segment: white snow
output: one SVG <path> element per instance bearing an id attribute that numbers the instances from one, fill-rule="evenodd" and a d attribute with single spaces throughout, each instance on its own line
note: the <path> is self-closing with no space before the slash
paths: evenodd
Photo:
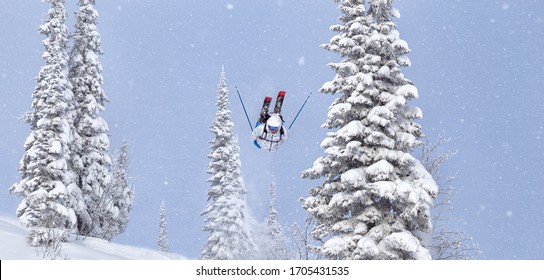
<path id="1" fill-rule="evenodd" d="M 353 39 L 347 37 L 343 37 L 345 38 L 340 39 L 338 43 L 338 45 L 342 46 L 343 47 L 350 47 L 355 45 L 355 43 Z"/>
<path id="2" fill-rule="evenodd" d="M 351 25 L 349 28 L 350 31 L 354 32 L 361 33 L 363 32 L 365 27 L 359 22 L 356 22 L 352 24 Z"/>
<path id="3" fill-rule="evenodd" d="M 341 175 L 341 182 L 345 183 L 352 186 L 357 186 L 357 185 L 362 183 L 364 179 L 364 172 L 359 168 L 356 168 L 348 170 Z"/>
<path id="4" fill-rule="evenodd" d="M 391 164 L 386 160 L 381 160 L 371 165 L 367 168 L 366 173 L 376 180 L 385 180 L 389 178 L 390 174 L 394 172 L 394 166 Z"/>
<path id="5" fill-rule="evenodd" d="M 382 76 L 390 76 L 390 68 L 386 65 L 382 66 L 378 71 L 378 74 Z"/>
<path id="6" fill-rule="evenodd" d="M 372 75 L 368 74 L 362 74 L 362 84 L 363 82 L 364 86 L 368 86 L 372 85 L 372 84 L 374 81 L 372 77 Z"/>
<path id="7" fill-rule="evenodd" d="M 420 108 L 416 106 L 411 106 L 407 105 L 404 107 L 404 111 L 403 114 L 406 118 L 413 119 L 421 119 L 423 118 L 423 114 L 421 109 Z"/>
<path id="8" fill-rule="evenodd" d="M 409 58 L 407 57 L 409 56 L 404 55 L 400 55 L 397 59 L 400 66 L 409 67 L 411 66 L 411 62 Z"/>
<path id="9" fill-rule="evenodd" d="M 415 259 L 426 260 L 430 260 L 431 256 L 428 251 L 428 250 L 421 246 L 420 242 L 409 232 L 395 232 L 384 238 L 383 242 L 380 242 L 379 246 L 388 248 L 381 251 L 395 254 L 392 252 L 401 252 L 410 254 Z"/>
<path id="10" fill-rule="evenodd" d="M 61 154 L 62 150 L 62 146 L 60 141 L 57 140 L 52 142 L 50 147 L 49 149 L 49 153 L 54 154 Z"/>
<path id="11" fill-rule="evenodd" d="M 370 122 L 378 125 L 384 127 L 389 125 L 394 117 L 394 115 L 387 107 L 383 106 L 376 106 L 370 110 L 367 116 L 367 118 Z"/>
<path id="12" fill-rule="evenodd" d="M 399 10 L 395 8 L 392 8 L 391 11 L 392 16 L 396 18 L 400 19 L 401 16 Z"/>
<path id="13" fill-rule="evenodd" d="M 63 243 L 59 253 L 57 259 L 84 260 L 157 260 L 186 259 L 184 256 L 171 253 L 166 253 L 155 250 L 118 244 L 104 240 L 90 237 L 76 239 L 72 236 L 68 242 Z M 26 238 L 28 234 L 28 230 L 21 226 L 16 219 L 0 216 L 0 259 L 5 260 L 40 260 L 44 259 L 40 253 L 44 250 L 41 248 L 31 247 L 27 245 Z"/>
<path id="14" fill-rule="evenodd" d="M 397 39 L 392 43 L 392 47 L 397 50 L 406 52 L 410 50 L 408 45 L 407 42 L 401 39 Z"/>
<path id="15" fill-rule="evenodd" d="M 336 255 L 340 255 L 344 252 L 345 252 L 348 247 L 348 246 L 347 242 L 343 239 L 339 237 L 334 237 L 325 242 L 326 243 L 322 246 L 324 247 L 324 252 L 327 254 Z"/>
<path id="16" fill-rule="evenodd" d="M 351 110 L 352 106 L 350 103 L 338 103 L 340 104 L 336 104 L 329 109 L 328 114 L 328 118 L 333 118 L 341 115 L 346 113 L 347 111 Z"/>
<path id="17" fill-rule="evenodd" d="M 361 122 L 362 121 L 354 120 L 349 123 L 337 131 L 338 138 L 339 137 L 341 137 L 347 140 L 353 138 L 358 137 L 356 136 L 362 135 L 363 128 L 364 128 Z"/>
<path id="18" fill-rule="evenodd" d="M 419 96 L 417 88 L 413 85 L 407 84 L 408 85 L 399 86 L 396 91 L 396 94 L 404 97 L 407 99 L 418 98 Z"/>

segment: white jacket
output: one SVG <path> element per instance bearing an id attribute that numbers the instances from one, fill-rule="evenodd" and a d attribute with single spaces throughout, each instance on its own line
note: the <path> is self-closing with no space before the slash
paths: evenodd
<path id="1" fill-rule="evenodd" d="M 266 124 L 261 124 L 256 127 L 253 131 L 251 139 L 258 145 L 258 147 L 268 151 L 274 151 L 278 149 L 279 145 L 283 143 L 288 139 L 288 135 L 289 131 L 285 126 L 282 126 L 280 130 L 276 133 L 272 133 L 269 131 L 265 131 Z"/>

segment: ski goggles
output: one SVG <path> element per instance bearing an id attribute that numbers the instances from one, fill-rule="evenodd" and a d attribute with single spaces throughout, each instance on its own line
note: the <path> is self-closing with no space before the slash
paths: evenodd
<path id="1" fill-rule="evenodd" d="M 268 126 L 268 127 L 271 131 L 275 131 L 279 130 L 279 127 L 277 126 Z"/>

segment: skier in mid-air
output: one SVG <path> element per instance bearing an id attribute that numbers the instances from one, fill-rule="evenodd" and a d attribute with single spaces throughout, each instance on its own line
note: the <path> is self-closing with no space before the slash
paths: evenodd
<path id="1" fill-rule="evenodd" d="M 282 116 L 280 115 L 282 103 L 285 96 L 285 91 L 279 91 L 273 113 L 267 112 L 273 98 L 266 96 L 261 109 L 260 115 L 252 134 L 252 139 L 257 147 L 269 151 L 274 151 L 278 149 L 279 145 L 285 142 L 288 138 L 288 129 L 283 125 L 284 123 Z"/>
<path id="2" fill-rule="evenodd" d="M 265 123 L 258 123 L 252 134 L 252 139 L 254 140 L 254 144 L 259 148 L 264 149 L 268 151 L 274 151 L 278 149 L 279 145 L 285 142 L 288 138 L 288 129 L 283 126 L 283 122 L 282 117 L 278 114 L 273 114 L 268 117 Z"/>

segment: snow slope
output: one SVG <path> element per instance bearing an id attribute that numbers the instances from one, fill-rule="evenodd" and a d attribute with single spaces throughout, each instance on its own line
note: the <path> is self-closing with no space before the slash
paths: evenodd
<path id="1" fill-rule="evenodd" d="M 75 275 L 79 273 L 78 279 L 158 279 L 167 280 L 224 278 L 218 277 L 220 271 L 233 271 L 240 267 L 246 277 L 241 278 L 262 279 L 297 279 L 306 277 L 292 275 L 300 272 L 301 268 L 315 267 L 329 268 L 334 263 L 323 261 L 292 261 L 256 260 L 234 261 L 211 261 L 189 260 L 182 256 L 153 250 L 117 244 L 94 238 L 87 238 L 83 240 L 72 240 L 63 244 L 59 259 L 81 260 L 68 262 L 56 261 L 38 261 L 44 259 L 36 254 L 37 250 L 26 245 L 27 230 L 21 227 L 15 219 L 0 216 L 0 252 L 2 280 L 23 279 L 59 280 L 59 271 L 68 275 Z M 463 279 L 485 274 L 487 279 L 518 279 L 522 276 L 537 275 L 541 271 L 542 261 L 389 261 L 373 261 L 371 266 L 359 261 L 335 261 L 334 265 L 349 270 L 349 275 L 342 275 L 342 279 L 360 279 L 364 275 L 373 279 L 383 279 L 383 271 L 389 268 L 389 279 L 404 279 L 406 275 L 417 275 L 418 280 L 436 279 L 436 275 L 449 275 L 448 279 Z M 335 279 L 340 276 L 323 276 L 318 279 Z M 275 268 L 280 275 L 262 274 L 263 273 L 272 273 Z M 138 260 L 136 261 L 107 261 L 109 260 Z M 176 260 L 186 261 L 151 261 L 154 260 Z M 237 279 L 231 274 L 227 279 Z M 39 260 L 36 262 L 28 262 L 23 260 Z M 260 274 L 250 276 L 253 271 Z M 105 260 L 91 262 L 86 260 Z M 88 270 L 90 264 L 93 269 Z"/>
<path id="2" fill-rule="evenodd" d="M 86 260 L 158 260 L 187 259 L 183 256 L 170 253 L 165 253 L 154 250 L 123 245 L 110 242 L 100 239 L 87 237 L 87 238 L 76 240 L 72 237 L 69 242 L 62 243 L 62 247 L 57 259 Z M 43 259 L 42 255 L 38 252 L 38 248 L 31 247 L 26 244 L 27 229 L 20 226 L 17 220 L 9 218 L 0 215 L 0 260 L 39 260 Z"/>

